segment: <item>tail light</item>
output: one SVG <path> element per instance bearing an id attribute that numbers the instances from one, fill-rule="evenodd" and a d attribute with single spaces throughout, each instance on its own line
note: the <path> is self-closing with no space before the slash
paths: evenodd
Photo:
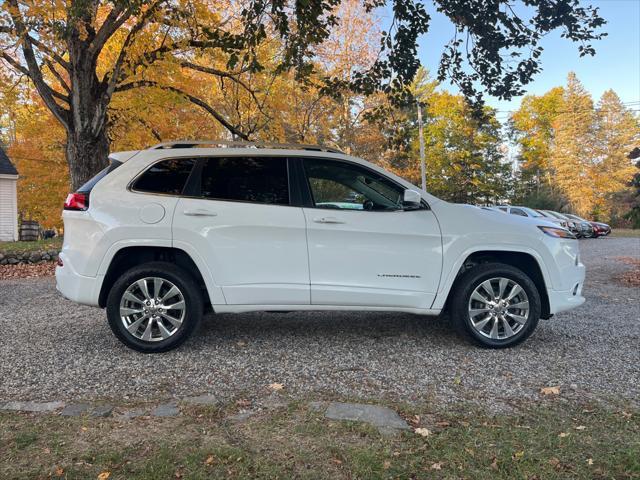
<path id="1" fill-rule="evenodd" d="M 81 193 L 77 192 L 75 193 L 70 193 L 67 197 L 64 204 L 64 210 L 84 211 L 88 209 L 89 205 L 89 195 L 86 193 Z"/>

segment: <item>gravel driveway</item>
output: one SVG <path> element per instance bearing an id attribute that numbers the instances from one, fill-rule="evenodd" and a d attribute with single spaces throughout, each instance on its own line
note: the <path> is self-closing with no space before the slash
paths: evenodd
<path id="1" fill-rule="evenodd" d="M 608 238 L 581 241 L 582 257 L 587 266 L 586 305 L 541 322 L 536 333 L 520 347 L 501 351 L 481 350 L 461 340 L 450 331 L 445 320 L 390 313 L 267 313 L 209 316 L 205 321 L 199 335 L 176 351 L 160 355 L 144 355 L 125 348 L 110 332 L 103 310 L 77 306 L 56 293 L 53 278 L 0 281 L 0 400 L 112 399 L 118 401 L 143 400 L 211 394 L 224 400 L 239 396 L 258 398 L 266 394 L 268 384 L 279 382 L 293 396 L 368 398 L 382 398 L 407 402 L 434 400 L 442 403 L 472 400 L 488 405 L 504 405 L 523 398 L 537 398 L 541 386 L 560 385 L 563 395 L 607 400 L 620 399 L 640 403 L 640 289 L 622 286 L 616 279 L 631 267 L 613 258 L 623 256 L 640 258 L 640 238 Z"/>

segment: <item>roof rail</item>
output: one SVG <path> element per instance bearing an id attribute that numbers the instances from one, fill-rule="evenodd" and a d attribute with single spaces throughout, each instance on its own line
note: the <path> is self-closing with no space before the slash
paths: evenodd
<path id="1" fill-rule="evenodd" d="M 160 143 L 149 148 L 150 150 L 161 149 L 196 148 L 212 147 L 213 148 L 253 148 L 290 149 L 316 151 L 342 154 L 345 153 L 335 148 L 322 145 L 302 144 L 292 144 L 265 142 L 226 141 L 222 140 L 178 140 Z"/>

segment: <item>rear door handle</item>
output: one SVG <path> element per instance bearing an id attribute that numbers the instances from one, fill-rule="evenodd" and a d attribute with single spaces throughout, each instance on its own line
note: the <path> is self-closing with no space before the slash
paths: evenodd
<path id="1" fill-rule="evenodd" d="M 316 223 L 333 224 L 344 224 L 345 222 L 338 219 L 334 217 L 319 217 L 312 220 Z"/>
<path id="2" fill-rule="evenodd" d="M 217 216 L 217 213 L 208 210 L 202 209 L 195 209 L 193 210 L 185 210 L 183 211 L 184 215 L 188 216 L 205 217 L 213 217 Z"/>

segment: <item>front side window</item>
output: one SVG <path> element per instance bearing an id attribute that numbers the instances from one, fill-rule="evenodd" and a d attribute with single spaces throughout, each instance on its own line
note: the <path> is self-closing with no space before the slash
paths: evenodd
<path id="1" fill-rule="evenodd" d="M 221 157 L 207 159 L 202 171 L 201 190 L 201 195 L 206 198 L 222 200 L 251 202 L 258 203 L 280 205 L 289 205 L 289 199 L 287 159 L 283 157 Z"/>
<path id="2" fill-rule="evenodd" d="M 304 167 L 311 192 L 313 203 L 316 208 L 376 211 L 389 211 L 403 209 L 402 204 L 404 189 L 378 174 L 360 166 L 342 162 L 311 159 L 304 159 Z"/>
<path id="3" fill-rule="evenodd" d="M 181 195 L 191 171 L 196 163 L 194 159 L 171 159 L 159 162 L 153 165 L 136 180 L 132 187 L 136 191 L 177 195 Z"/>

